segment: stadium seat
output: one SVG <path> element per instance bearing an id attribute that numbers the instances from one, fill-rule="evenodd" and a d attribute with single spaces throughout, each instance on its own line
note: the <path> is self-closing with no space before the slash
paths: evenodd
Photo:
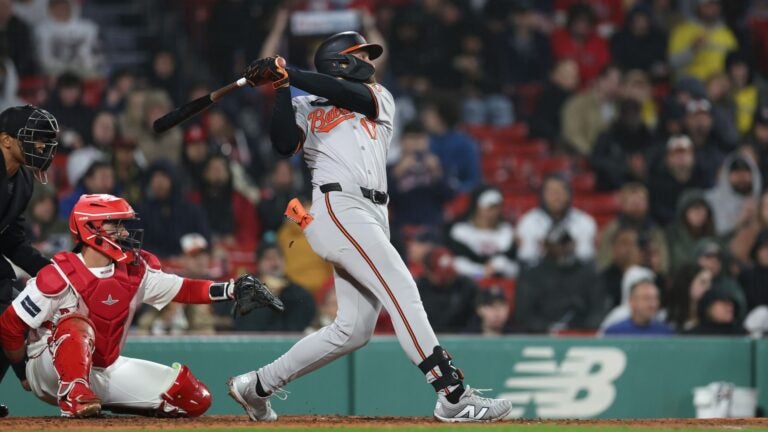
<path id="1" fill-rule="evenodd" d="M 98 107 L 103 99 L 103 96 L 106 89 L 107 83 L 105 79 L 89 79 L 84 81 L 83 90 L 83 104 L 89 107 L 94 108 Z"/>
<path id="2" fill-rule="evenodd" d="M 588 193 L 593 193 L 595 185 L 595 177 L 594 173 L 590 172 L 587 172 L 575 175 L 571 178 L 571 185 L 572 189 L 575 194 Z"/>
<path id="3" fill-rule="evenodd" d="M 462 215 L 467 211 L 470 205 L 471 196 L 467 193 L 460 193 L 454 197 L 451 201 L 447 202 L 444 206 L 444 216 L 445 220 L 449 222 L 455 220 Z"/>
<path id="4" fill-rule="evenodd" d="M 27 76 L 20 80 L 18 92 L 17 91 L 18 97 L 27 102 L 34 105 L 42 105 L 47 98 L 48 93 L 47 84 L 48 79 L 44 76 Z"/>
<path id="5" fill-rule="evenodd" d="M 595 193 L 591 194 L 587 194 L 575 195 L 573 199 L 573 205 L 578 208 L 594 216 L 606 214 L 612 215 L 617 213 L 619 209 L 619 200 L 617 195 L 612 193 Z"/>

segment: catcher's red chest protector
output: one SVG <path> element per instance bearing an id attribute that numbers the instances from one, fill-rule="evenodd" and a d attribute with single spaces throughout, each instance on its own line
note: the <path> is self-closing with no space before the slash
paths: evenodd
<path id="1" fill-rule="evenodd" d="M 139 288 L 146 269 L 143 263 L 138 265 L 126 265 L 122 263 L 116 263 L 113 276 L 105 278 L 97 278 L 73 252 L 62 252 L 55 255 L 52 259 L 62 271 L 73 287 L 81 297 L 81 302 L 88 308 L 87 315 L 93 322 L 95 333 L 95 350 L 93 354 L 93 366 L 98 367 L 106 367 L 112 364 L 120 355 L 135 308 L 131 306 Z"/>

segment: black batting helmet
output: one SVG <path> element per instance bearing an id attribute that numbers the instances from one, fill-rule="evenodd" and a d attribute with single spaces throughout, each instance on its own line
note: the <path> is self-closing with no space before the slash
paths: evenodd
<path id="1" fill-rule="evenodd" d="M 359 50 L 366 50 L 371 60 L 378 58 L 383 52 L 383 46 L 376 44 L 369 44 L 362 35 L 353 31 L 348 31 L 333 35 L 320 44 L 315 54 L 314 60 L 315 66 L 318 72 L 325 74 L 362 82 L 368 82 L 375 71 L 372 65 L 358 59 L 349 53 Z M 347 65 L 342 68 L 342 64 Z"/>

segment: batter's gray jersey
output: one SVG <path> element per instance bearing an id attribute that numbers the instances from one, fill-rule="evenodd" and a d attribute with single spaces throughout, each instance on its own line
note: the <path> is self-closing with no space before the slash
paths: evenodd
<path id="1" fill-rule="evenodd" d="M 329 183 L 354 184 L 371 189 L 382 191 L 387 191 L 386 170 L 387 155 L 393 134 L 395 110 L 394 100 L 390 92 L 380 84 L 365 84 L 373 95 L 377 111 L 376 119 L 372 120 L 362 114 L 334 106 L 325 99 L 313 95 L 296 97 L 293 101 L 297 124 L 306 136 L 303 146 L 305 160 L 312 173 L 312 182 L 314 187 Z"/>
<path id="2" fill-rule="evenodd" d="M 308 242 L 318 255 L 334 264 L 334 281 L 338 306 L 337 316 L 333 323 L 299 341 L 287 353 L 257 371 L 263 390 L 272 391 L 364 345 L 372 336 L 382 305 L 388 312 L 401 345 L 413 364 L 420 364 L 439 345 L 422 304 L 416 284 L 397 251 L 390 242 L 386 205 L 376 204 L 362 195 L 359 186 L 386 192 L 386 159 L 393 133 L 394 102 L 390 93 L 378 84 L 366 85 L 374 97 L 378 115 L 372 120 L 361 114 L 331 105 L 327 100 L 313 96 L 304 96 L 293 99 L 297 123 L 305 134 L 304 151 L 306 161 L 312 172 L 314 191 L 313 202 L 310 212 L 314 219 L 304 230 Z M 343 190 L 321 193 L 319 186 L 329 183 L 339 183 Z M 439 369 L 434 369 L 426 378 L 429 383 L 440 375 Z"/>

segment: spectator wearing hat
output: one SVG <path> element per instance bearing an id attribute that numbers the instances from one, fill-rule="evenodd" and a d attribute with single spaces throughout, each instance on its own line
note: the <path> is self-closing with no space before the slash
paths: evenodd
<path id="1" fill-rule="evenodd" d="M 575 257 L 580 260 L 585 261 L 593 260 L 595 253 L 594 246 L 597 226 L 593 217 L 571 205 L 572 193 L 568 183 L 563 177 L 552 175 L 545 178 L 542 184 L 539 206 L 527 212 L 520 218 L 517 229 L 519 241 L 517 258 L 524 263 L 533 264 L 544 256 L 544 241 L 547 235 L 555 226 L 559 226 L 567 231 L 575 246 Z"/>
<path id="2" fill-rule="evenodd" d="M 615 66 L 609 65 L 604 68 L 593 82 L 590 87 L 569 98 L 562 107 L 561 116 L 561 139 L 574 151 L 581 155 L 588 156 L 591 152 L 599 135 L 608 128 L 614 120 L 617 111 L 616 102 L 619 96 L 621 87 L 621 71 Z"/>
<path id="3" fill-rule="evenodd" d="M 596 189 L 603 191 L 614 191 L 627 182 L 635 182 L 646 183 L 648 174 L 648 159 L 651 151 L 653 139 L 651 132 L 643 122 L 640 102 L 633 99 L 624 99 L 618 103 L 618 115 L 614 122 L 608 130 L 600 134 L 590 156 L 590 162 L 596 174 Z"/>
<path id="4" fill-rule="evenodd" d="M 641 279 L 632 284 L 629 288 L 629 297 L 628 302 L 630 317 L 624 320 L 615 323 L 605 328 L 603 334 L 609 336 L 667 336 L 673 334 L 672 329 L 657 318 L 659 311 L 660 302 L 659 298 L 660 296 L 659 289 L 652 279 Z"/>
<path id="5" fill-rule="evenodd" d="M 612 242 L 617 231 L 625 227 L 632 228 L 637 231 L 638 243 L 641 247 L 641 254 L 651 252 L 649 249 L 657 250 L 659 262 L 659 273 L 663 274 L 667 272 L 669 264 L 669 254 L 664 230 L 652 219 L 650 212 L 650 200 L 648 190 L 642 183 L 626 183 L 619 191 L 619 211 L 616 218 L 606 225 L 599 234 L 597 265 L 598 270 L 604 270 L 609 264 L 612 258 Z"/>
<path id="6" fill-rule="evenodd" d="M 716 116 L 710 101 L 702 98 L 689 101 L 686 105 L 686 113 L 684 119 L 684 131 L 691 140 L 696 158 L 696 163 L 702 167 L 708 178 L 714 180 L 718 169 L 725 155 L 734 150 L 736 146 L 735 128 L 733 134 L 723 131 L 724 127 L 718 128 L 718 118 L 724 118 L 728 115 Z M 728 135 L 734 135 L 729 138 Z"/>
<path id="7" fill-rule="evenodd" d="M 689 19 L 675 27 L 671 32 L 668 49 L 669 61 L 677 76 L 692 76 L 703 81 L 716 73 L 724 71 L 726 54 L 738 48 L 737 39 L 729 28 L 721 19 L 721 8 L 719 0 L 696 0 L 696 17 Z"/>
<path id="8" fill-rule="evenodd" d="M 197 190 L 201 186 L 202 182 L 205 165 L 209 157 L 214 153 L 210 144 L 207 139 L 207 134 L 204 128 L 198 124 L 193 124 L 184 131 L 183 140 L 183 144 L 181 156 L 180 173 L 181 182 L 184 186 L 185 190 Z"/>
<path id="9" fill-rule="evenodd" d="M 705 293 L 699 301 L 698 306 L 699 321 L 697 325 L 684 333 L 691 335 L 726 336 L 738 336 L 745 335 L 746 332 L 742 324 L 743 311 L 738 301 L 731 292 L 717 288 L 713 288 Z"/>
<path id="10" fill-rule="evenodd" d="M 555 59 L 572 58 L 578 63 L 582 86 L 587 86 L 601 74 L 603 69 L 610 63 L 611 57 L 609 46 L 606 40 L 598 34 L 595 28 L 596 20 L 595 14 L 591 6 L 587 3 L 575 3 L 568 9 L 566 26 L 553 32 L 551 41 L 553 54 Z"/>
<path id="11" fill-rule="evenodd" d="M 143 197 L 142 184 L 144 180 L 144 169 L 137 159 L 137 154 L 138 145 L 134 142 L 120 137 L 114 144 L 112 155 L 112 163 L 114 170 L 117 187 L 122 191 L 122 197 L 129 201 L 133 205 L 140 203 Z"/>
<path id="12" fill-rule="evenodd" d="M 577 259 L 576 244 L 570 233 L 564 226 L 556 225 L 548 231 L 543 240 L 544 258 L 530 268 L 523 268 L 519 277 L 516 292 L 516 300 L 515 327 L 531 333 L 545 333 L 568 329 L 596 329 L 604 315 L 606 300 L 598 277 L 592 264 Z"/>
<path id="13" fill-rule="evenodd" d="M 463 332 L 467 333 L 478 334 L 484 336 L 499 336 L 513 332 L 510 320 L 510 309 L 509 300 L 505 292 L 501 287 L 493 286 L 478 290 L 475 310 L 476 314 Z"/>
<path id="14" fill-rule="evenodd" d="M 741 272 L 738 279 L 744 290 L 747 303 L 747 309 L 750 311 L 759 306 L 768 306 L 768 230 L 763 229 L 757 236 L 750 255 L 752 262 L 752 266 L 746 269 Z"/>
<path id="15" fill-rule="evenodd" d="M 418 120 L 405 125 L 400 139 L 401 155 L 397 162 L 388 168 L 388 178 L 387 183 L 391 201 L 390 207 L 393 231 L 398 231 L 406 227 L 419 227 L 436 228 L 442 226 L 443 220 L 443 205 L 454 195 L 445 178 L 440 160 L 429 148 L 429 136 Z"/>
<path id="16" fill-rule="evenodd" d="M 251 313 L 245 316 L 235 317 L 235 329 L 239 331 L 288 332 L 302 332 L 311 324 L 315 317 L 316 311 L 315 300 L 306 289 L 287 278 L 285 272 L 285 262 L 281 249 L 276 243 L 264 242 L 259 246 L 256 256 L 258 263 L 258 278 L 269 286 L 273 294 L 279 298 L 285 306 L 285 311 L 281 313 L 265 309 Z"/>
<path id="17" fill-rule="evenodd" d="M 451 227 L 449 234 L 449 246 L 456 256 L 454 263 L 457 271 L 462 275 L 476 279 L 487 277 L 499 276 L 513 278 L 517 275 L 518 266 L 515 260 L 515 231 L 511 224 L 504 221 L 502 217 L 503 196 L 496 188 L 483 187 L 475 192 L 467 217 L 462 221 L 458 222 Z"/>
<path id="18" fill-rule="evenodd" d="M 691 190 L 684 193 L 677 203 L 675 217 L 673 221 L 668 225 L 665 231 L 669 253 L 669 270 L 672 275 L 683 265 L 695 260 L 694 250 L 697 243 L 703 239 L 715 237 L 714 215 L 711 205 L 706 199 L 704 193 L 699 190 Z"/>
<path id="19" fill-rule="evenodd" d="M 625 17 L 623 27 L 613 34 L 610 41 L 612 58 L 614 63 L 621 67 L 623 71 L 636 70 L 641 70 L 654 79 L 666 78 L 669 73 L 666 58 L 667 36 L 663 30 L 657 27 L 653 21 L 650 9 L 642 6 L 634 6 Z"/>
<path id="20" fill-rule="evenodd" d="M 756 206 L 762 187 L 762 179 L 758 167 L 749 156 L 738 153 L 732 153 L 723 162 L 718 179 L 717 185 L 706 194 L 706 198 L 710 203 L 714 213 L 715 229 L 716 235 L 721 236 L 732 235 L 739 225 L 749 221 L 754 215 L 756 211 Z"/>
<path id="21" fill-rule="evenodd" d="M 424 266 L 424 275 L 417 280 L 417 285 L 425 310 L 436 333 L 458 333 L 465 329 L 474 314 L 475 300 L 478 289 L 472 280 L 457 273 L 454 264 L 454 256 L 447 248 L 438 247 L 426 254 Z"/>
<path id="22" fill-rule="evenodd" d="M 679 199 L 686 189 L 705 188 L 710 184 L 706 173 L 702 167 L 696 163 L 693 143 L 687 135 L 674 135 L 667 140 L 663 159 L 652 172 L 649 181 L 649 186 L 651 210 L 651 214 L 656 222 L 663 227 L 675 219 L 675 209 Z"/>
<path id="23" fill-rule="evenodd" d="M 697 244 L 694 251 L 697 264 L 711 272 L 712 276 L 712 287 L 729 293 L 733 298 L 739 308 L 740 313 L 746 313 L 746 299 L 743 288 L 741 287 L 736 279 L 732 277 L 730 270 L 730 258 L 728 254 L 718 242 L 712 239 L 702 239 Z M 742 314 L 739 318 L 743 318 Z"/>

